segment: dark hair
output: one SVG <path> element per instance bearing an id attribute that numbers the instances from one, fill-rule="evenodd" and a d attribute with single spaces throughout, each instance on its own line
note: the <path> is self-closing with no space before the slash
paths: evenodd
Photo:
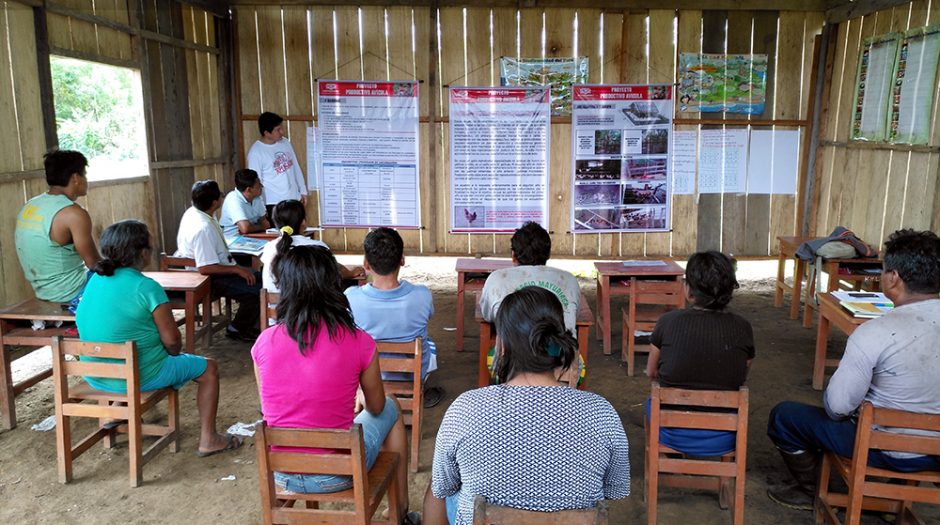
<path id="1" fill-rule="evenodd" d="M 937 294 L 940 290 L 940 238 L 934 233 L 930 231 L 916 231 L 912 229 L 902 229 L 891 234 L 885 244 L 883 263 L 886 271 L 896 271 L 903 282 L 908 292 L 920 294 Z"/>
<path id="2" fill-rule="evenodd" d="M 695 301 L 695 306 L 713 310 L 720 310 L 726 307 L 731 300 L 733 291 L 740 286 L 736 280 L 734 263 L 728 256 L 716 251 L 696 252 L 689 257 L 685 273 L 685 280 Z"/>
<path id="3" fill-rule="evenodd" d="M 403 254 L 403 240 L 396 230 L 386 227 L 382 227 L 369 232 L 364 241 L 364 247 L 365 257 L 374 272 L 382 276 L 390 274 L 399 268 Z"/>
<path id="4" fill-rule="evenodd" d="M 117 268 L 135 267 L 145 262 L 145 251 L 151 249 L 149 229 L 145 223 L 137 220 L 130 219 L 117 222 L 107 227 L 102 233 L 99 243 L 100 250 L 103 257 L 92 270 L 99 275 L 106 276 L 112 276 Z"/>
<path id="5" fill-rule="evenodd" d="M 501 303 L 495 319 L 497 336 L 502 347 L 502 353 L 496 364 L 496 374 L 500 383 L 504 383 L 520 372 L 542 373 L 560 366 L 566 370 L 570 368 L 575 359 L 577 351 L 577 340 L 565 329 L 563 309 L 561 303 L 555 294 L 547 289 L 535 286 L 527 286 L 505 297 Z M 548 353 L 557 348 L 557 356 Z"/>
<path id="6" fill-rule="evenodd" d="M 210 209 L 213 202 L 221 198 L 221 191 L 216 181 L 212 180 L 202 180 L 194 183 L 192 187 L 191 196 L 193 205 L 200 211 L 206 211 Z"/>
<path id="7" fill-rule="evenodd" d="M 294 234 L 302 234 L 300 227 L 305 219 L 305 209 L 303 205 L 299 200 L 289 199 L 280 202 L 274 206 L 272 213 L 272 217 L 276 227 L 281 228 L 287 225 L 294 230 Z M 277 272 L 278 260 L 292 248 L 292 235 L 289 235 L 285 232 L 280 232 L 280 238 L 276 245 L 276 254 L 271 264 L 272 270 L 272 274 L 275 275 L 275 283 L 278 283 L 276 278 Z"/>
<path id="8" fill-rule="evenodd" d="M 524 223 L 522 227 L 516 230 L 511 239 L 511 247 L 516 259 L 520 265 L 543 265 L 548 261 L 551 251 L 551 239 L 548 233 L 543 227 L 532 221 Z"/>
<path id="9" fill-rule="evenodd" d="M 312 347 L 319 334 L 320 326 L 325 323 L 330 338 L 335 339 L 341 329 L 351 332 L 356 330 L 348 301 L 341 288 L 341 278 L 335 258 L 327 248 L 320 246 L 302 245 L 290 250 L 282 256 L 277 256 L 275 260 L 281 260 L 274 270 L 281 296 L 276 308 L 278 322 L 284 324 L 290 337 L 295 340 L 301 353 Z"/>
<path id="10" fill-rule="evenodd" d="M 44 155 L 44 164 L 46 181 L 49 186 L 58 186 L 62 187 L 67 186 L 72 175 L 75 174 L 85 175 L 85 169 L 88 165 L 88 161 L 84 155 L 78 151 L 53 149 Z"/>
<path id="11" fill-rule="evenodd" d="M 234 175 L 235 185 L 238 191 L 242 192 L 249 188 L 253 187 L 258 181 L 259 177 L 257 171 L 250 169 L 242 169 L 236 171 Z"/>
<path id="12" fill-rule="evenodd" d="M 283 117 L 271 112 L 264 112 L 259 116 L 258 121 L 259 131 L 262 136 L 267 132 L 273 132 L 274 128 L 281 124 L 283 121 Z"/>

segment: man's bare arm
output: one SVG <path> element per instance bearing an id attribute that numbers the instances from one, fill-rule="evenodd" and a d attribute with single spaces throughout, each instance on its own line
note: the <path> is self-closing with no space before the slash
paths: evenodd
<path id="1" fill-rule="evenodd" d="M 63 209 L 54 217 L 50 237 L 54 241 L 63 245 L 74 244 L 76 251 L 82 259 L 88 268 L 93 268 L 101 258 L 92 235 L 92 224 L 89 213 L 76 204 Z"/>

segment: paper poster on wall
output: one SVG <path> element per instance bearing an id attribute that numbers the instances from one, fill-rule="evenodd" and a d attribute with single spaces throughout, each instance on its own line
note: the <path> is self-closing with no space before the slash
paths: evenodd
<path id="1" fill-rule="evenodd" d="M 318 81 L 319 132 L 321 161 L 319 174 L 322 181 L 322 189 L 319 194 L 322 225 L 326 227 L 374 227 L 379 226 L 420 227 L 418 168 L 418 84 L 414 82 L 372 82 Z"/>
<path id="2" fill-rule="evenodd" d="M 885 139 L 889 105 L 888 101 L 898 46 L 899 33 L 891 33 L 866 39 L 861 49 L 856 80 L 856 91 L 851 138 L 857 140 L 868 140 L 879 141 Z"/>
<path id="3" fill-rule="evenodd" d="M 307 170 L 307 185 L 308 191 L 315 191 L 319 190 L 319 169 L 321 161 L 320 152 L 318 145 L 318 137 L 319 133 L 317 128 L 309 125 L 306 129 L 306 148 Z"/>
<path id="4" fill-rule="evenodd" d="M 748 157 L 747 194 L 785 194 L 792 195 L 796 194 L 797 188 L 800 137 L 800 130 L 752 130 L 750 134 L 750 141 L 748 151 Z"/>
<path id="5" fill-rule="evenodd" d="M 709 193 L 744 193 L 746 188 L 747 166 L 748 129 L 714 129 L 701 131 L 699 137 L 698 193 L 702 194 Z"/>
<path id="6" fill-rule="evenodd" d="M 930 136 L 934 88 L 940 54 L 940 25 L 909 30 L 900 40 L 898 58 L 894 71 L 888 140 L 895 143 L 920 144 L 927 144 Z"/>
<path id="7" fill-rule="evenodd" d="M 580 85 L 573 88 L 572 130 L 573 156 L 572 194 L 573 198 L 571 229 L 574 233 L 667 231 L 669 227 L 670 185 L 670 153 L 673 106 L 671 85 Z"/>
<path id="8" fill-rule="evenodd" d="M 505 86 L 545 86 L 551 88 L 551 97 L 552 115 L 571 116 L 571 85 L 586 83 L 588 78 L 588 57 L 548 58 L 526 58 L 500 57 L 500 85 Z"/>
<path id="9" fill-rule="evenodd" d="M 672 131 L 671 155 L 672 163 L 672 180 L 671 191 L 672 195 L 695 194 L 695 183 L 697 156 L 697 139 L 698 133 L 694 131 Z"/>
<path id="10" fill-rule="evenodd" d="M 729 55 L 717 54 L 681 53 L 679 57 L 679 75 L 678 92 L 679 110 L 685 112 L 720 112 L 754 114 L 764 113 L 768 64 L 768 56 L 764 54 Z"/>
<path id="11" fill-rule="evenodd" d="M 451 231 L 455 233 L 477 233 L 512 232 L 526 222 L 531 221 L 548 226 L 548 191 L 550 124 L 551 110 L 549 88 L 499 88 L 451 87 L 450 92 L 450 131 Z"/>

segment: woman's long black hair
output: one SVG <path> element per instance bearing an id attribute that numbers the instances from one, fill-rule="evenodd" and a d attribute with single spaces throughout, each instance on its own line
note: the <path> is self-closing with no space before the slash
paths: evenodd
<path id="1" fill-rule="evenodd" d="M 289 227 L 293 233 L 288 234 L 286 231 L 281 231 L 279 240 L 276 245 L 276 254 L 271 264 L 272 274 L 275 275 L 275 283 L 280 287 L 277 279 L 279 259 L 291 249 L 292 245 L 292 234 L 301 235 L 304 233 L 299 229 L 305 220 L 305 209 L 302 203 L 298 200 L 288 199 L 280 202 L 276 204 L 272 212 L 272 218 L 275 224 L 278 229 Z"/>
<path id="2" fill-rule="evenodd" d="M 107 227 L 102 233 L 99 243 L 100 251 L 103 257 L 93 268 L 94 272 L 102 276 L 112 276 L 117 268 L 142 266 L 147 256 L 146 251 L 151 249 L 149 229 L 145 223 L 131 219 L 117 222 Z"/>
<path id="3" fill-rule="evenodd" d="M 502 354 L 498 359 L 496 366 L 496 375 L 500 383 L 505 383 L 518 373 L 523 372 L 542 373 L 560 367 L 568 371 L 576 356 L 577 350 L 577 340 L 565 329 L 563 308 L 555 293 L 541 287 L 527 286 L 505 297 L 502 301 L 496 316 L 496 333 L 502 348 Z"/>
<path id="4" fill-rule="evenodd" d="M 331 339 L 335 339 L 341 330 L 352 332 L 356 330 L 349 303 L 341 288 L 341 279 L 335 258 L 329 250 L 321 246 L 302 245 L 294 248 L 278 258 L 280 262 L 276 269 L 276 278 L 279 285 L 281 296 L 276 308 L 278 322 L 284 324 L 291 338 L 297 342 L 301 354 L 312 347 L 324 324 Z"/>

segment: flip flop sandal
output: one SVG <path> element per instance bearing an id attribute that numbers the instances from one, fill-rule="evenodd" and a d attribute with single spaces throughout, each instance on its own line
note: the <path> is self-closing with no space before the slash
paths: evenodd
<path id="1" fill-rule="evenodd" d="M 436 386 L 425 388 L 423 402 L 423 408 L 429 408 L 434 407 L 440 403 L 444 396 L 444 392 L 443 388 Z"/>
<path id="2" fill-rule="evenodd" d="M 422 521 L 422 518 L 420 513 L 414 511 L 410 511 L 402 518 L 401 525 L 421 525 Z"/>
<path id="3" fill-rule="evenodd" d="M 203 458 L 229 451 L 238 449 L 243 445 L 244 441 L 235 435 L 227 434 L 227 442 L 225 447 L 211 451 L 197 451 L 196 453 L 197 457 Z"/>

